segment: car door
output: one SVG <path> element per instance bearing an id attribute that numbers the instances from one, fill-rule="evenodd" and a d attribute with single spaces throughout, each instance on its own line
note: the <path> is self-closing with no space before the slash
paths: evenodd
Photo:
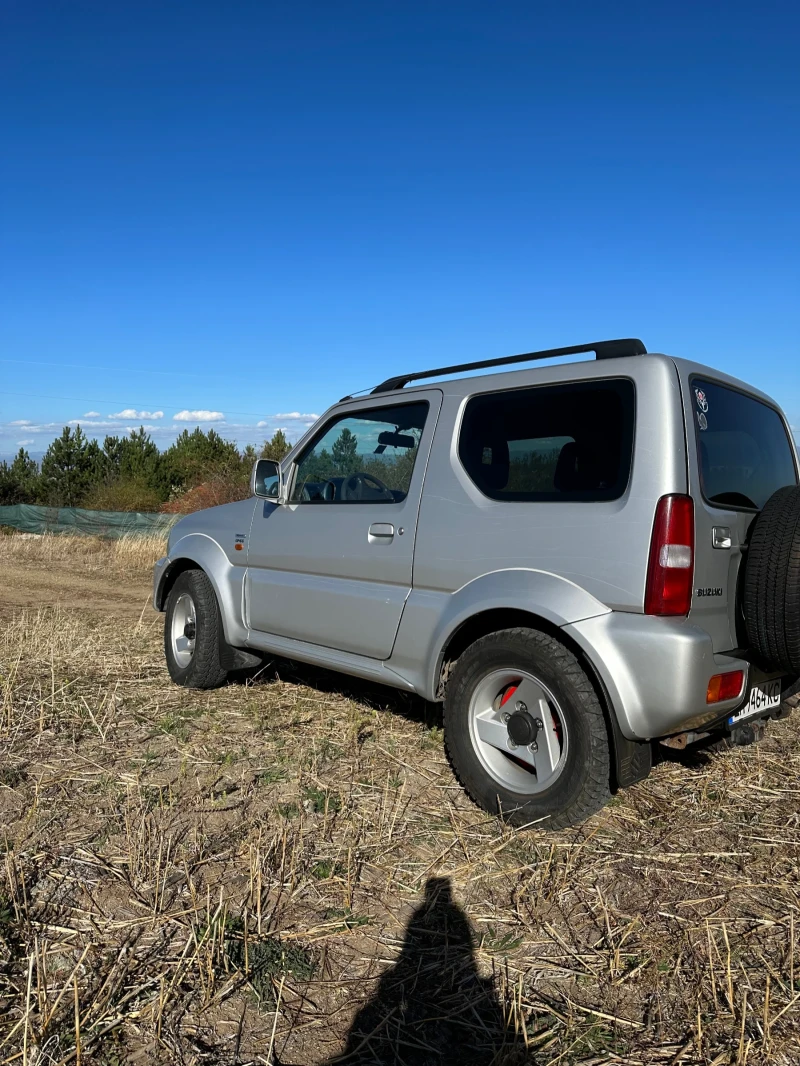
<path id="1" fill-rule="evenodd" d="M 249 537 L 246 606 L 249 627 L 255 633 L 274 634 L 379 659 L 389 658 L 404 606 L 411 587 L 414 543 L 425 469 L 442 396 L 439 390 L 416 391 L 401 401 L 395 394 L 333 412 L 286 471 L 287 503 L 266 500 L 256 509 Z"/>
<path id="2" fill-rule="evenodd" d="M 690 620 L 705 629 L 712 638 L 715 651 L 726 651 L 746 641 L 742 611 L 740 573 L 753 522 L 774 491 L 786 485 L 797 485 L 798 479 L 789 433 L 781 412 L 760 397 L 706 375 L 686 374 L 682 377 L 690 451 L 690 491 L 695 502 L 695 555 L 694 588 Z"/>

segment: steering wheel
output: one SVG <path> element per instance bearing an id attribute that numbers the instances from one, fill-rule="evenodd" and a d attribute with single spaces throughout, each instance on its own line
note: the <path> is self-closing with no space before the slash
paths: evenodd
<path id="1" fill-rule="evenodd" d="M 335 500 L 336 492 L 336 485 L 334 481 L 328 480 L 322 485 L 321 496 L 325 502 L 332 502 Z"/>
<path id="2" fill-rule="evenodd" d="M 380 499 L 389 502 L 396 502 L 390 489 L 376 476 L 365 472 L 356 472 L 344 481 L 341 486 L 341 496 L 342 500 L 357 501 L 364 500 L 364 489 L 371 486 L 379 493 L 378 497 L 367 497 L 371 499 Z"/>

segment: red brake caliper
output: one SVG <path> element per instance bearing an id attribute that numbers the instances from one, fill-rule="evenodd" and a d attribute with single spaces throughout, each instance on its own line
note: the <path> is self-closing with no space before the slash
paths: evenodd
<path id="1" fill-rule="evenodd" d="M 513 695 L 516 691 L 518 687 L 518 682 L 509 687 L 503 696 L 498 707 L 502 708 L 505 704 Z"/>

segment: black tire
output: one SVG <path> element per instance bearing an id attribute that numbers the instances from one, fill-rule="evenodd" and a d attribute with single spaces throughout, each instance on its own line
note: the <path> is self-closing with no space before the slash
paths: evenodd
<path id="1" fill-rule="evenodd" d="M 754 524 L 747 553 L 743 597 L 743 609 L 748 640 L 760 664 L 768 669 L 785 670 L 794 674 L 800 673 L 800 487 L 790 486 L 777 490 L 770 498 Z"/>
<path id="2" fill-rule="evenodd" d="M 607 723 L 594 686 L 573 653 L 557 640 L 542 632 L 523 627 L 495 632 L 477 640 L 459 657 L 447 684 L 444 707 L 445 746 L 455 774 L 471 798 L 483 809 L 499 815 L 512 825 L 556 829 L 580 823 L 605 805 L 610 796 L 610 755 Z M 470 732 L 471 698 L 481 681 L 493 671 L 510 669 L 524 670 L 542 681 L 556 698 L 567 727 L 569 742 L 561 771 L 551 786 L 533 794 L 512 791 L 499 783 L 486 769 L 475 750 Z"/>
<path id="3" fill-rule="evenodd" d="M 170 677 L 175 683 L 189 688 L 210 689 L 218 687 L 224 683 L 228 674 L 221 664 L 220 655 L 224 640 L 220 612 L 215 592 L 209 578 L 202 570 L 194 569 L 183 572 L 178 576 L 168 596 L 165 618 L 164 637 L 165 656 Z M 174 614 L 181 597 L 188 594 L 193 602 L 196 618 L 194 650 L 187 665 L 178 661 L 173 647 L 172 632 Z"/>

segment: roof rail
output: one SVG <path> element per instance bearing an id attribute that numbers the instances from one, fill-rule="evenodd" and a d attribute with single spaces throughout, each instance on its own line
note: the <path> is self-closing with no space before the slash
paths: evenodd
<path id="1" fill-rule="evenodd" d="M 387 392 L 402 388 L 412 381 L 460 372 L 464 372 L 509 364 L 589 352 L 594 352 L 597 359 L 605 359 L 645 355 L 647 351 L 642 341 L 634 338 L 625 338 L 591 343 L 491 359 L 439 368 L 408 374 L 399 375 L 388 379 L 372 389 L 372 394 Z"/>

